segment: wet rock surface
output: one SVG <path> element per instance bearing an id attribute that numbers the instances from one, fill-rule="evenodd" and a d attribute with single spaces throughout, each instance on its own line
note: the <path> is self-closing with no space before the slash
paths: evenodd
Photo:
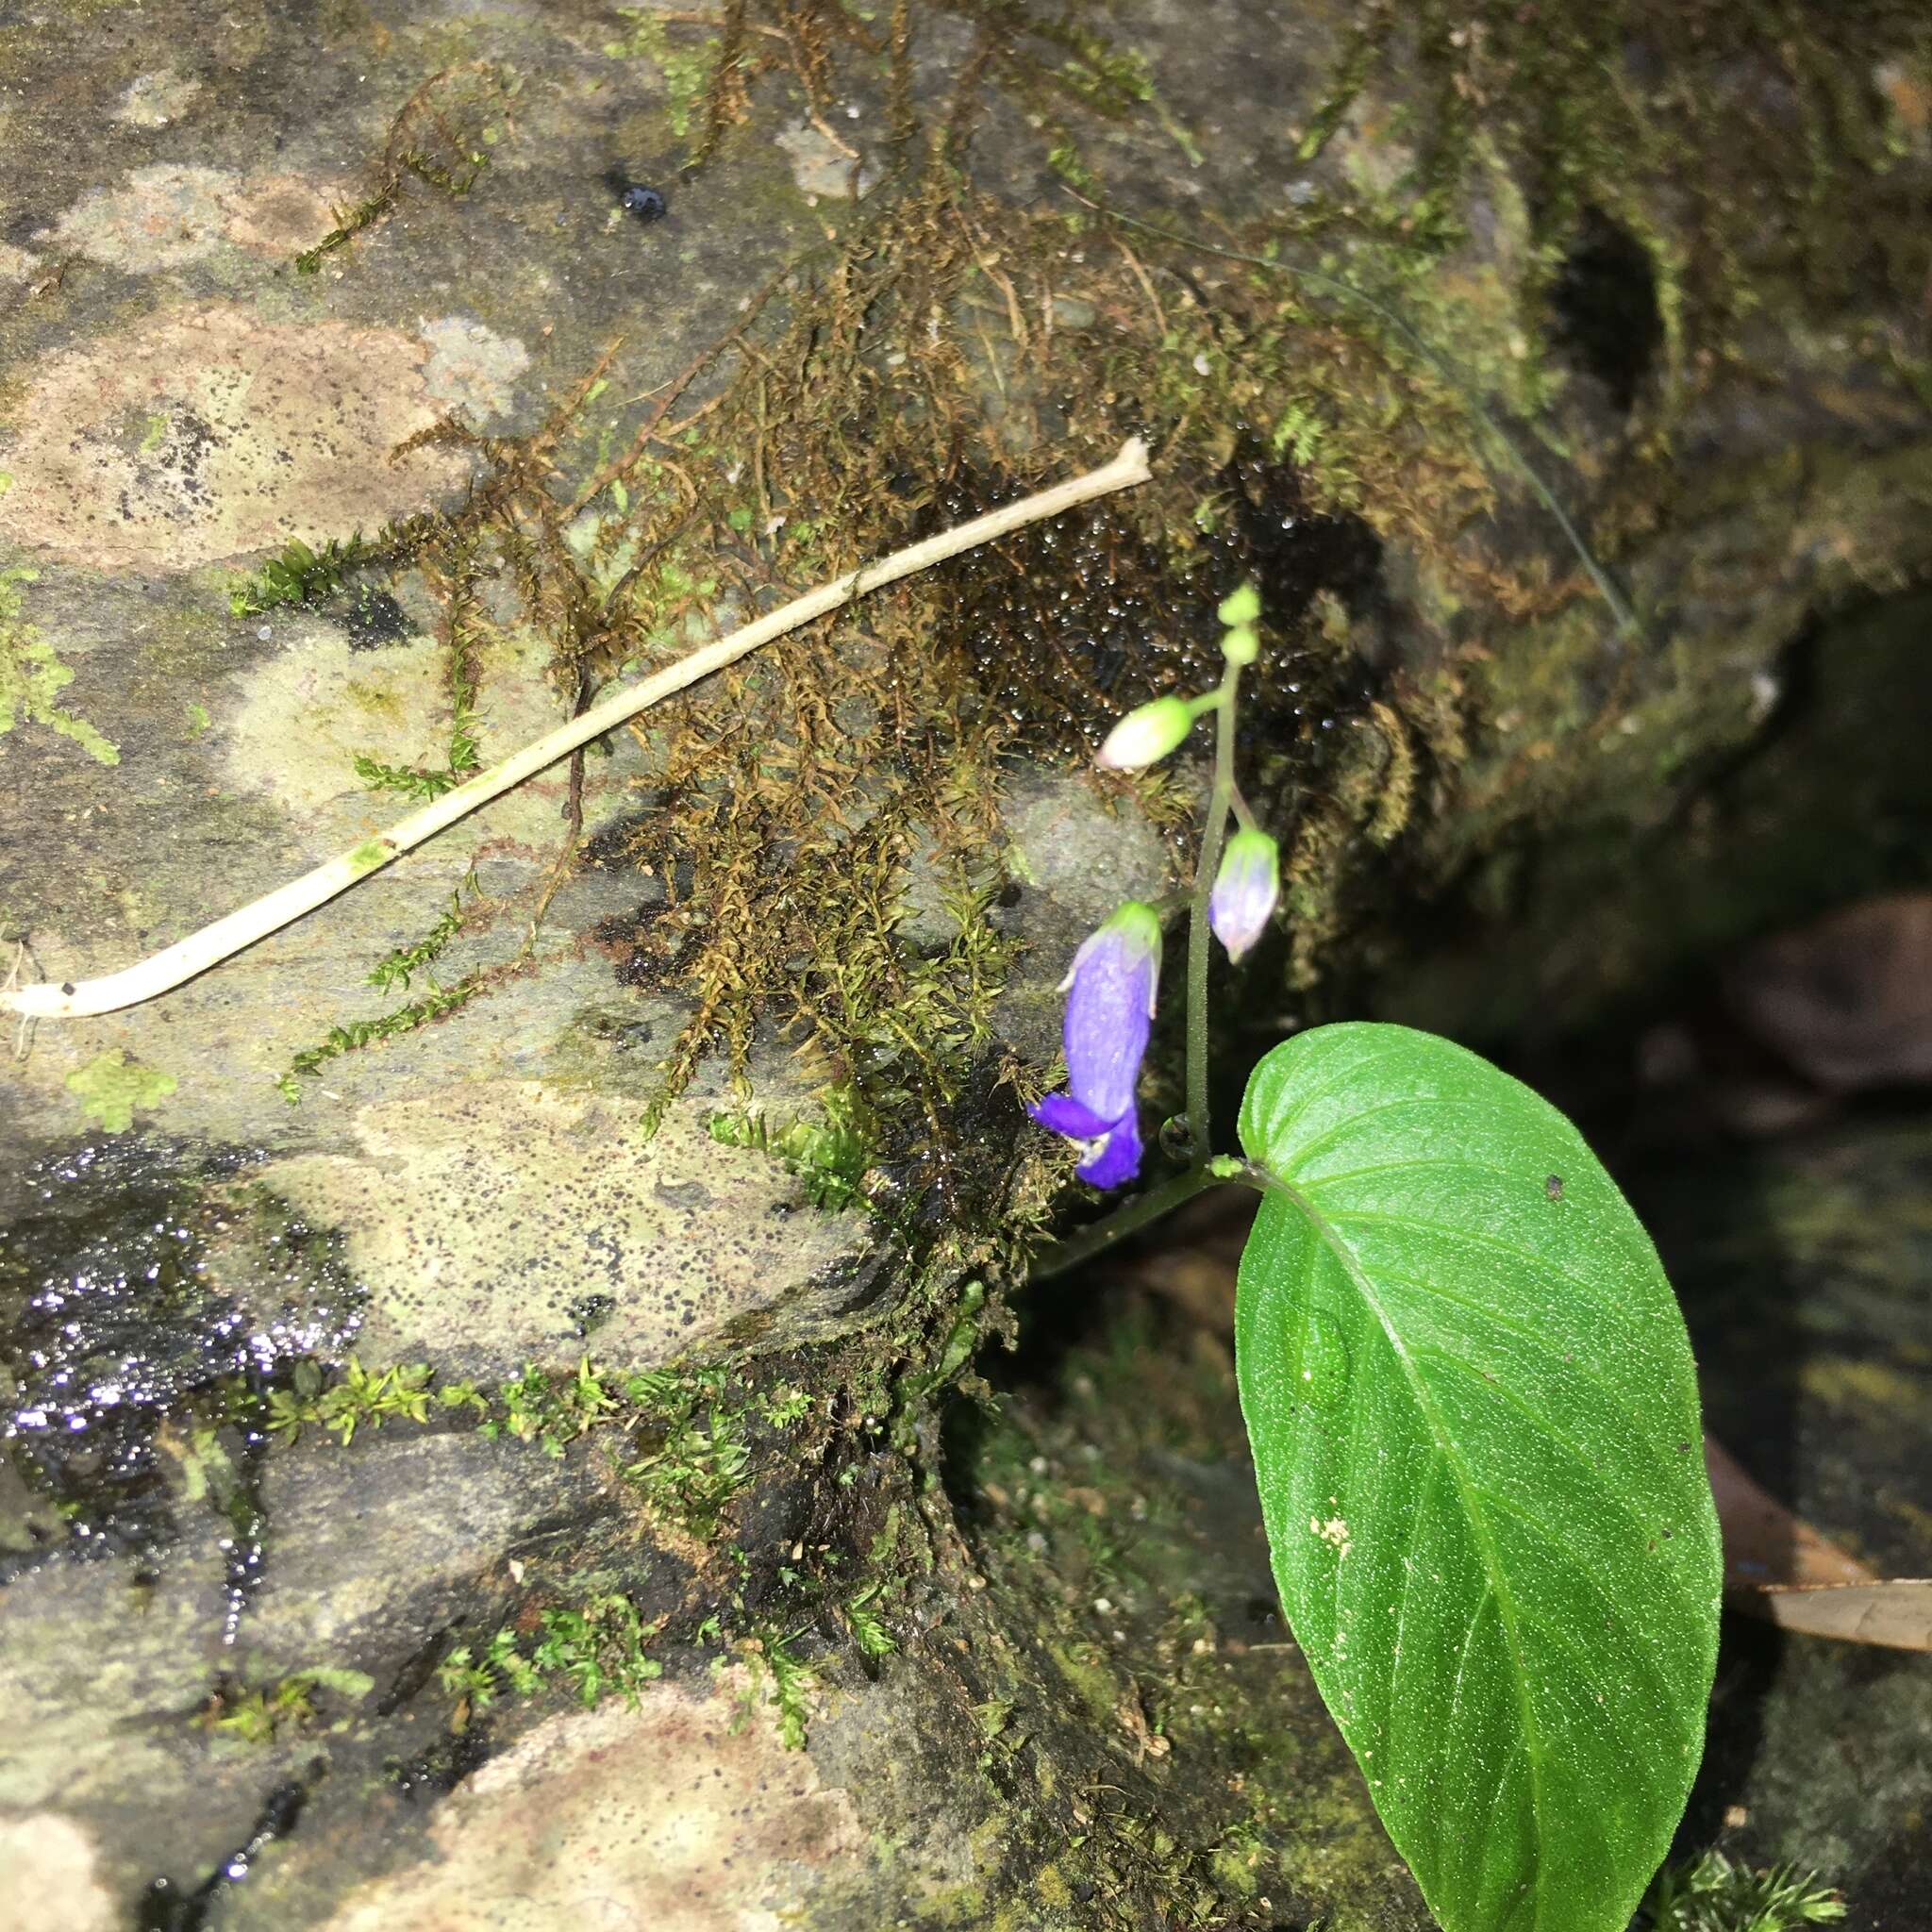
<path id="1" fill-rule="evenodd" d="M 1768 1144 L 1700 1160 L 1695 1175 L 1657 1176 L 1637 1190 L 1682 1299 L 1699 1355 L 1708 1426 L 1767 1489 L 1881 1576 L 1932 1574 L 1932 1517 L 1926 1513 L 1924 1474 L 1932 1457 L 1932 1351 L 1925 1315 L 1932 1260 L 1932 1128 L 1922 1112 L 1881 1108 Z M 1733 1806 L 1742 1816 L 1724 1837 L 1745 1857 L 1817 1863 L 1845 1884 L 1851 1924 L 1908 1924 L 1923 1908 L 1931 1787 L 1922 1743 L 1932 1719 L 1932 1657 L 1787 1635 L 1735 1616 L 1727 1627 L 1707 1764 L 1691 1817 L 1708 1829 Z"/>
<path id="2" fill-rule="evenodd" d="M 1192 778 L 1124 791 L 1071 769 L 1096 716 L 1137 678 L 1194 675 L 1212 654 L 1211 594 L 1144 531 L 1098 516 L 932 586 L 932 608 L 962 614 L 960 637 L 900 634 L 924 662 L 952 649 L 1011 733 L 959 818 L 982 812 L 983 930 L 1008 948 L 967 1075 L 892 1145 L 840 1165 L 783 1124 L 911 1058 L 901 1043 L 810 1046 L 788 1007 L 760 1009 L 746 1062 L 772 1147 L 715 1055 L 647 1142 L 638 1127 L 702 992 L 700 852 L 636 863 L 631 838 L 710 768 L 666 778 L 667 726 L 541 774 L 380 875 L 166 998 L 94 1020 L 42 1024 L 0 1074 L 0 1920 L 24 1927 L 1290 1924 L 1405 1932 L 1426 1922 L 1278 1621 L 1230 1382 L 1213 1335 L 1164 1327 L 1137 1301 L 1029 1346 L 1004 1413 L 980 1407 L 975 1355 L 1009 1333 L 1010 1221 L 1041 1215 L 1065 1191 L 1011 1079 L 1046 1075 L 1068 956 L 1125 891 L 1158 895 Z M 635 16 L 574 7 L 0 8 L 0 933 L 27 978 L 89 976 L 129 962 L 377 832 L 409 807 L 357 762 L 459 776 L 449 584 L 460 557 L 352 574 L 307 597 L 249 610 L 235 585 L 291 539 L 313 551 L 487 493 L 496 439 L 542 438 L 531 473 L 560 502 L 618 457 L 669 383 L 762 298 L 798 304 L 850 225 L 901 189 L 874 48 L 823 113 L 780 63 L 723 114 L 720 142 L 688 175 L 704 63 Z M 1557 479 L 1631 535 L 1626 572 L 1648 611 L 1643 639 L 1618 639 L 1574 558 L 1507 473 L 1486 476 L 1463 406 L 1428 386 L 1444 449 L 1312 508 L 1294 475 L 1346 409 L 1338 391 L 1259 402 L 1191 473 L 1179 549 L 1253 574 L 1293 614 L 1246 748 L 1299 829 L 1291 872 L 1295 956 L 1255 1002 L 1272 1037 L 1403 955 L 1375 923 L 1420 890 L 1508 922 L 1526 875 L 1577 906 L 1633 833 L 1669 844 L 1713 766 L 1760 752 L 1774 778 L 1798 641 L 1916 622 L 1909 601 L 1855 607 L 1924 578 L 1924 400 L 1892 376 L 1913 322 L 1861 285 L 1837 322 L 1757 339 L 1677 432 L 1698 455 L 1687 501 L 1642 470 L 1624 423 L 1673 352 L 1631 259 L 1646 251 L 1605 216 L 1559 300 L 1573 381 L 1524 391 L 1533 252 L 1524 179 L 1488 148 L 1472 164 L 1468 226 L 1418 317 L 1507 411 L 1549 408 L 1574 460 Z M 1417 158 L 1391 107 L 1427 86 L 1388 72 L 1299 159 L 1356 10 L 1320 6 L 1260 35 L 1251 8 L 1133 7 L 1112 20 L 1159 96 L 1080 125 L 1098 186 L 1163 221 L 1307 208 L 1377 287 L 1399 268 L 1389 196 Z M 1069 230 L 1041 290 L 979 225 L 1004 208 L 1058 206 L 1058 129 L 1019 84 L 996 88 L 969 156 L 989 200 L 894 243 L 896 275 L 960 246 L 985 266 L 958 309 L 977 408 L 1005 459 L 1097 408 L 1108 437 L 1218 407 L 1211 386 L 1289 313 L 1207 324 L 1198 259 L 1152 270 Z M 1819 1864 L 1875 1912 L 1923 1857 L 1923 1670 L 1740 1637 L 1709 1804 L 1746 1792 L 1752 1854 Z M 1910 1497 L 1916 1232 L 1849 1287 L 1836 1238 L 1783 1251 L 1804 1353 L 1759 1365 L 1790 1395 L 1794 1433 L 1712 1383 L 1739 1452 L 1874 1561 L 1928 1561 Z M 560 661 L 556 633 L 594 630 L 589 606 L 533 623 L 503 582 L 476 591 L 470 724 L 486 764 L 564 717 L 620 665 L 608 643 Z M 1674 902 L 1625 958 L 1580 924 L 1450 1011 L 1576 1010 L 1641 977 L 1682 922 Z M 1661 1208 L 1707 1356 L 1753 1360 L 1750 1299 L 1699 1205 Z M 941 812 L 889 851 L 899 959 L 928 963 L 957 941 Z M 921 9 L 907 96 L 924 114 L 948 110 L 975 41 L 966 19 Z M 1829 1215 L 1879 1219 L 1860 1142 L 1803 1157 L 1775 1184 Z M 749 457 L 727 541 L 811 543 L 799 525 L 873 508 L 785 502 Z M 652 560 L 606 511 L 559 526 L 598 600 Z M 1303 360 L 1374 369 L 1371 414 L 1407 423 L 1415 372 L 1364 351 L 1329 315 Z M 1029 393 L 1020 347 L 1073 340 L 1104 401 Z M 934 446 L 960 515 L 1006 490 L 984 452 Z M 878 721 L 908 680 L 873 675 L 813 754 Z M 1606 276 L 1642 352 L 1607 358 L 1591 332 Z M 652 663 L 683 643 L 688 598 L 658 585 Z M 1924 1197 L 1917 1142 L 1889 1141 L 1890 1201 Z M 1442 545 L 1430 491 L 1496 508 Z M 441 987 L 475 995 L 422 1025 L 375 1024 Z M 1900 124 L 1894 177 L 1907 193 L 1928 158 L 1921 122 Z M 1053 98 L 1075 116 L 1113 85 L 1098 68 Z M 698 706 L 722 768 L 740 720 Z M 906 770 L 942 758 L 914 728 L 891 748 Z M 701 465 L 706 422 L 663 453 Z"/>

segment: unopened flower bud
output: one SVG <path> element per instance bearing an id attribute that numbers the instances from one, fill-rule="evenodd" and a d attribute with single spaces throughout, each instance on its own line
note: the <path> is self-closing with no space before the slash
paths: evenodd
<path id="1" fill-rule="evenodd" d="M 1102 769 L 1137 770 L 1156 763 L 1175 750 L 1187 738 L 1195 719 L 1194 708 L 1184 698 L 1171 695 L 1152 701 L 1127 713 L 1114 725 L 1098 752 L 1096 761 Z"/>
<path id="2" fill-rule="evenodd" d="M 1259 592 L 1252 582 L 1245 582 L 1236 589 L 1218 607 L 1217 615 L 1224 626 L 1230 628 L 1253 625 L 1261 613 Z"/>
<path id="3" fill-rule="evenodd" d="M 1225 628 L 1222 643 L 1224 657 L 1231 664 L 1244 667 L 1255 662 L 1259 651 L 1258 635 L 1255 628 L 1261 608 L 1258 591 L 1252 583 L 1244 583 L 1221 603 L 1216 613 Z"/>
<path id="4" fill-rule="evenodd" d="M 1241 958 L 1262 935 L 1279 895 L 1279 854 L 1276 840 L 1257 828 L 1237 831 L 1226 844 L 1209 898 L 1209 925 L 1233 960 Z"/>

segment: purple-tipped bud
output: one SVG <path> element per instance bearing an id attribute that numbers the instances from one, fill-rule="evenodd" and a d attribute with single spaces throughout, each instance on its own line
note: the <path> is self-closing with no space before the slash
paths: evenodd
<path id="1" fill-rule="evenodd" d="M 1068 995 L 1063 1030 L 1069 1092 L 1049 1096 L 1028 1110 L 1037 1123 L 1084 1145 L 1077 1175 L 1099 1189 L 1121 1185 L 1138 1175 L 1141 1150 L 1138 1128 L 1136 1086 L 1149 1038 L 1159 969 L 1161 936 L 1158 915 L 1145 904 L 1126 901 L 1080 945 L 1061 989 Z"/>
<path id="2" fill-rule="evenodd" d="M 1233 960 L 1241 958 L 1261 936 L 1279 896 L 1279 854 L 1276 840 L 1257 828 L 1238 830 L 1226 844 L 1209 898 L 1209 925 Z"/>
<path id="3" fill-rule="evenodd" d="M 1102 769 L 1139 770 L 1155 763 L 1170 755 L 1185 741 L 1193 724 L 1196 709 L 1188 700 L 1170 695 L 1147 703 L 1127 713 L 1113 726 L 1095 758 Z"/>

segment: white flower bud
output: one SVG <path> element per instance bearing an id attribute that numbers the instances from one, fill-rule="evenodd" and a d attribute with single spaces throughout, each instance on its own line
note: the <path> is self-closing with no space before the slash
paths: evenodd
<path id="1" fill-rule="evenodd" d="M 1139 770 L 1156 763 L 1174 751 L 1186 739 L 1194 722 L 1195 708 L 1188 700 L 1170 695 L 1148 703 L 1126 714 L 1115 724 L 1098 752 L 1096 761 L 1103 770 Z"/>

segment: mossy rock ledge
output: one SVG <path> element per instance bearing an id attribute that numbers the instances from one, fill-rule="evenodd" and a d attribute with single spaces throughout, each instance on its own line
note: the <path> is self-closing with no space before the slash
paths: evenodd
<path id="1" fill-rule="evenodd" d="M 1797 874 L 1719 891 L 1774 806 L 1750 789 L 1816 686 L 1909 679 L 1932 550 L 1929 34 L 1890 6 L 1846 5 L 1807 33 L 1785 8 L 1569 0 L 1484 13 L 1320 0 L 1263 24 L 1248 5 L 645 8 L 54 1 L 0 10 L 0 934 L 27 979 L 110 972 L 323 860 L 728 619 L 1148 436 L 1153 485 L 867 601 L 537 777 L 301 922 L 149 1005 L 36 1028 L 0 1079 L 0 1923 L 54 1928 L 1042 1927 L 1418 1927 L 1428 1920 L 1278 1622 L 1222 1336 L 1103 1300 L 1064 1346 L 1023 1257 L 1078 1191 L 1019 1103 L 1052 1081 L 1064 962 L 1117 899 L 1177 885 L 1201 771 L 1104 779 L 1086 757 L 1114 709 L 1210 675 L 1218 598 L 1256 580 L 1268 638 L 1242 752 L 1288 857 L 1288 936 L 1249 968 L 1241 1005 L 1266 1026 L 1379 1008 L 1481 1033 L 1590 1016 L 1676 963 L 1689 900 L 1714 943 L 1825 893 L 1843 848 L 1821 837 Z M 1179 1104 L 1175 987 L 1150 1063 L 1149 1107 Z M 1525 484 L 1500 424 L 1570 511 L 1587 558 Z M 1616 892 L 1628 945 L 1564 944 Z M 1031 1378 L 999 1399 L 983 1377 L 1024 1335 Z M 1926 782 L 1905 741 L 1883 753 L 1899 788 Z"/>

